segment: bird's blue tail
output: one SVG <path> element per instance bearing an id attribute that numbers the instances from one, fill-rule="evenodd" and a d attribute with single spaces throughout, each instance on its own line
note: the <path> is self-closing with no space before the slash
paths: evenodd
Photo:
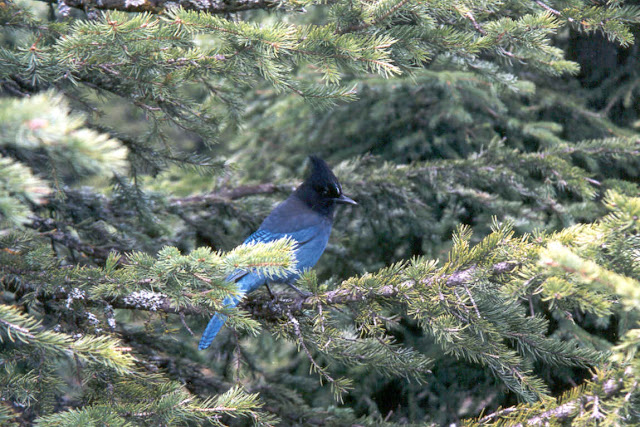
<path id="1" fill-rule="evenodd" d="M 224 314 L 216 313 L 211 319 L 208 324 L 203 334 L 199 344 L 199 350 L 202 350 L 208 348 L 224 324 L 227 318 Z M 227 297 L 223 302 L 225 307 L 232 308 L 236 306 L 240 300 L 240 298 Z"/>

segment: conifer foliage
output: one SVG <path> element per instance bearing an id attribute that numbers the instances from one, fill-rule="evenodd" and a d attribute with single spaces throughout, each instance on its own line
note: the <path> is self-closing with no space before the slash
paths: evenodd
<path id="1" fill-rule="evenodd" d="M 9 425 L 461 425 L 638 425 L 640 325 L 640 148 L 636 33 L 640 7 L 620 1 L 447 1 L 387 0 L 277 1 L 22 0 L 0 4 L 0 424 Z M 298 279 L 305 296 L 277 286 L 252 293 L 234 310 L 221 303 L 238 290 L 224 279 L 238 268 L 274 276 L 294 269 L 294 241 L 239 245 L 272 207 L 296 187 L 311 153 L 320 153 L 333 165 L 346 193 L 358 201 L 359 208 L 339 211 L 330 244 L 317 267 Z M 225 328 L 208 351 L 196 351 L 198 338 L 214 311 L 229 316 Z M 600 49 L 602 62 L 594 67 L 589 49 Z"/>

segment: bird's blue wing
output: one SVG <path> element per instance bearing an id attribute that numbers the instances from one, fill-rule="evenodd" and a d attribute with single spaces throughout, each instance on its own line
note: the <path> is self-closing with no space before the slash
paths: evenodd
<path id="1" fill-rule="evenodd" d="M 253 243 L 265 243 L 277 240 L 282 238 L 286 236 L 286 233 L 276 233 L 263 229 L 259 229 L 248 237 L 244 242 L 244 244 Z"/>
<path id="2" fill-rule="evenodd" d="M 272 233 L 266 230 L 259 229 L 248 237 L 244 242 L 244 244 L 253 243 L 266 243 L 278 240 L 286 236 L 286 234 L 280 233 Z M 247 282 L 245 283 L 239 283 L 239 288 L 245 287 L 252 288 L 258 287 L 250 280 L 247 276 L 250 275 L 257 276 L 256 274 L 244 269 L 238 269 L 231 273 L 225 280 L 228 282 Z M 249 292 L 254 289 L 240 289 Z"/>
<path id="3" fill-rule="evenodd" d="M 233 272 L 228 276 L 226 277 L 225 281 L 230 282 L 230 283 L 237 282 L 243 278 L 247 275 L 251 273 L 249 272 L 251 271 L 238 269 Z"/>
<path id="4" fill-rule="evenodd" d="M 297 263 L 297 269 L 307 268 L 315 264 L 306 254 L 309 248 L 313 253 L 317 252 L 313 247 L 318 243 L 323 246 L 319 253 L 321 253 L 326 243 L 316 242 L 322 234 L 318 232 L 318 227 L 309 227 L 289 233 L 274 233 L 264 229 L 259 229 L 247 238 L 244 243 L 266 243 L 288 237 L 296 241 L 294 248 L 296 253 Z M 266 278 L 259 274 L 243 269 L 238 269 L 231 273 L 225 281 L 238 283 L 238 289 L 247 293 L 251 292 L 266 282 Z M 282 277 L 287 281 L 293 277 Z"/>
<path id="5" fill-rule="evenodd" d="M 328 239 L 328 232 L 321 224 L 293 231 L 289 233 L 276 233 L 263 229 L 258 230 L 247 238 L 244 243 L 265 243 L 277 240 L 288 236 L 296 241 L 295 249 L 297 261 L 297 269 L 301 270 L 313 266 L 323 251 Z M 238 269 L 227 277 L 225 281 L 237 283 L 239 295 L 232 297 L 227 297 L 223 302 L 226 307 L 235 307 L 245 294 L 253 291 L 268 281 L 266 277 L 250 271 Z M 210 321 L 202 336 L 199 346 L 200 350 L 208 348 L 224 324 L 227 317 L 217 312 Z M 294 280 L 297 274 L 281 278 L 285 280 Z"/>
<path id="6" fill-rule="evenodd" d="M 306 243 L 315 237 L 318 233 L 318 226 L 312 226 L 286 233 L 276 233 L 263 229 L 259 229 L 247 238 L 244 243 L 265 243 L 278 240 L 285 237 L 289 237 L 295 240 L 298 247 Z"/>

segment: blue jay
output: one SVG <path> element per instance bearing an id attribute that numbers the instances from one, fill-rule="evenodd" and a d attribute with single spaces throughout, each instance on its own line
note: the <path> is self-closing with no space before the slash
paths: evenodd
<path id="1" fill-rule="evenodd" d="M 294 251 L 297 262 L 295 272 L 283 276 L 270 279 L 271 281 L 285 283 L 300 292 L 293 284 L 302 271 L 312 268 L 325 250 L 332 228 L 334 210 L 337 204 L 357 204 L 355 201 L 344 195 L 340 184 L 326 163 L 316 156 L 310 156 L 311 172 L 309 176 L 288 198 L 277 206 L 266 218 L 255 233 L 249 236 L 244 243 L 261 242 L 268 242 L 288 237 L 295 241 Z M 236 283 L 238 292 L 236 296 L 224 298 L 223 304 L 230 308 L 235 307 L 246 293 L 250 293 L 268 282 L 267 277 L 258 273 L 242 270 L 238 270 L 229 275 L 225 280 Z M 225 322 L 227 317 L 217 312 L 207 325 L 199 344 L 199 350 L 208 348 Z"/>

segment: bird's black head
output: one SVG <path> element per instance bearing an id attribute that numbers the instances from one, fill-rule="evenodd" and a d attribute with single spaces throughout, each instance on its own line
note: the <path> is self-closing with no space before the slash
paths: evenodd
<path id="1" fill-rule="evenodd" d="M 339 182 L 327 164 L 320 158 L 316 156 L 309 156 L 311 172 L 303 184 L 296 189 L 296 195 L 315 211 L 328 215 L 332 215 L 336 203 L 357 204 L 357 203 L 342 193 L 342 188 Z"/>

